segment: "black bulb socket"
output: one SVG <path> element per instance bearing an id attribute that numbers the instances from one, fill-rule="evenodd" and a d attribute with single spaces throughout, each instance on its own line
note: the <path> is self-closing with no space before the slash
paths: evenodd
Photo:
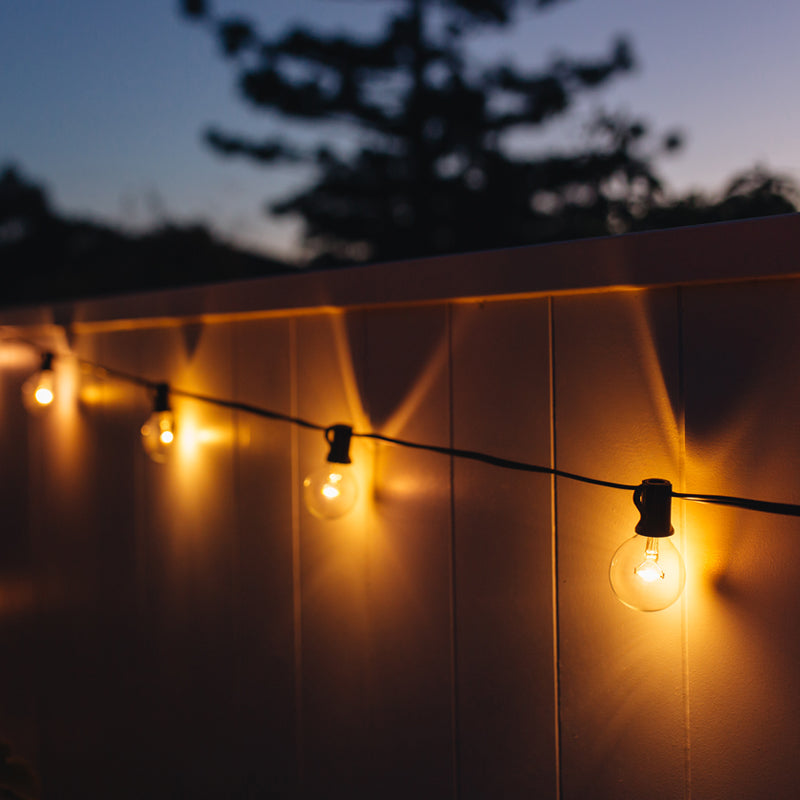
<path id="1" fill-rule="evenodd" d="M 646 479 L 634 491 L 633 500 L 642 517 L 635 527 L 636 533 L 647 537 L 658 538 L 665 538 L 674 534 L 674 528 L 671 524 L 672 483 L 663 479 Z"/>
<path id="2" fill-rule="evenodd" d="M 163 412 L 170 411 L 169 398 L 169 386 L 165 383 L 160 383 L 155 386 L 154 405 L 154 412 Z"/>
<path id="3" fill-rule="evenodd" d="M 329 426 L 325 431 L 325 437 L 330 446 L 330 451 L 327 458 L 328 462 L 332 463 L 351 464 L 349 449 L 353 430 L 351 426 L 340 424 Z"/>

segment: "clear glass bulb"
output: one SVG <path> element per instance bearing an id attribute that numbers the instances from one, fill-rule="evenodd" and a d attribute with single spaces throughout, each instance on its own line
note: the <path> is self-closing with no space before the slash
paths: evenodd
<path id="1" fill-rule="evenodd" d="M 54 385 L 54 374 L 52 369 L 44 369 L 34 373 L 22 386 L 22 396 L 24 405 L 30 412 L 38 412 L 42 411 L 52 404 L 55 396 Z"/>
<path id="2" fill-rule="evenodd" d="M 175 439 L 174 426 L 174 419 L 171 411 L 154 411 L 142 427 L 141 431 L 143 446 L 148 455 L 155 461 L 159 463 L 165 463 Z"/>
<path id="3" fill-rule="evenodd" d="M 648 537 L 636 534 L 621 545 L 613 555 L 609 570 L 609 577 L 613 591 L 621 602 L 634 609 L 644 611 L 656 611 L 669 607 L 680 595 L 685 585 L 685 566 L 681 556 L 670 537 Z"/>
<path id="4" fill-rule="evenodd" d="M 332 519 L 342 516 L 352 509 L 358 497 L 358 484 L 352 472 L 352 465 L 327 462 L 320 467 L 311 472 L 303 481 L 305 505 L 311 513 L 320 518 Z"/>

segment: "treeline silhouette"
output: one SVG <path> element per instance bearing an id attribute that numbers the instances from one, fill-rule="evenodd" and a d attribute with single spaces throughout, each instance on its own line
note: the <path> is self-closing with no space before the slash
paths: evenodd
<path id="1" fill-rule="evenodd" d="M 671 197 L 656 167 L 662 156 L 679 151 L 684 139 L 675 131 L 656 137 L 642 119 L 600 111 L 587 125 L 588 139 L 580 151 L 520 152 L 520 133 L 535 132 L 572 111 L 578 98 L 595 92 L 637 67 L 633 48 L 624 38 L 613 41 L 606 53 L 590 58 L 556 58 L 539 70 L 522 69 L 508 57 L 487 65 L 467 46 L 481 30 L 509 31 L 520 14 L 557 6 L 566 0 L 393 0 L 384 28 L 370 39 L 343 33 L 327 34 L 303 24 L 273 34 L 260 32 L 255 22 L 240 14 L 217 15 L 208 0 L 181 0 L 181 11 L 189 19 L 207 26 L 236 75 L 236 85 L 245 103 L 318 134 L 317 145 L 303 148 L 277 127 L 265 137 L 244 136 L 215 123 L 204 131 L 205 142 L 219 155 L 246 158 L 261 166 L 314 166 L 314 179 L 299 191 L 271 204 L 271 214 L 300 217 L 304 226 L 304 242 L 313 264 L 332 265 L 368 260 L 378 261 L 530 244 L 795 211 L 798 194 L 792 181 L 758 168 L 741 173 L 720 196 Z M 515 135 L 517 148 L 508 146 Z"/>
<path id="2" fill-rule="evenodd" d="M 509 32 L 519 16 L 559 6 L 568 0 L 385 0 L 386 24 L 371 37 L 324 33 L 307 24 L 265 34 L 246 16 L 217 14 L 207 0 L 178 0 L 184 17 L 207 28 L 234 72 L 243 101 L 274 119 L 272 132 L 256 138 L 227 130 L 224 122 L 208 126 L 203 137 L 217 155 L 246 158 L 268 170 L 278 165 L 312 172 L 308 184 L 271 204 L 269 213 L 302 220 L 306 265 L 317 268 L 500 248 L 794 212 L 800 201 L 795 181 L 756 166 L 733 177 L 721 192 L 674 197 L 658 172 L 663 158 L 681 151 L 684 137 L 675 130 L 656 135 L 636 116 L 599 111 L 586 124 L 587 139 L 579 149 L 553 146 L 544 153 L 525 148 L 526 136 L 573 112 L 579 98 L 593 94 L 637 68 L 632 45 L 622 37 L 610 43 L 606 52 L 589 58 L 558 57 L 537 70 L 520 68 L 508 55 L 491 64 L 475 56 L 475 38 L 481 31 Z M 8 305 L 232 280 L 290 271 L 296 267 L 223 243 L 204 225 L 164 221 L 139 236 L 90 220 L 65 218 L 52 210 L 44 189 L 11 164 L 0 166 L 0 261 L 6 280 L 2 303 Z M 302 125 L 307 135 L 291 137 L 285 122 Z"/>
<path id="3" fill-rule="evenodd" d="M 1 303 L 5 306 L 134 291 L 166 288 L 260 276 L 293 270 L 288 264 L 233 247 L 216 239 L 206 227 L 200 224 L 178 225 L 167 222 L 139 235 L 125 233 L 106 225 L 85 220 L 65 218 L 54 213 L 43 188 L 23 176 L 17 167 L 8 165 L 0 169 L 0 264 L 5 280 Z"/>

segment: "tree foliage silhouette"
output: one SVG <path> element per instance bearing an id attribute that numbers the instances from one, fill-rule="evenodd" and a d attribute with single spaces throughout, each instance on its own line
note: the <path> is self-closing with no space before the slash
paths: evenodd
<path id="1" fill-rule="evenodd" d="M 749 169 L 743 170 L 732 177 L 719 197 L 712 197 L 696 193 L 664 203 L 655 204 L 646 216 L 632 221 L 630 229 L 637 231 L 659 228 L 668 228 L 691 224 L 705 224 L 796 212 L 800 204 L 800 189 L 790 176 L 774 173 L 759 165 Z"/>
<path id="2" fill-rule="evenodd" d="M 29 302 L 181 286 L 216 281 L 256 277 L 291 270 L 287 264 L 238 249 L 219 240 L 201 223 L 179 225 L 166 221 L 136 236 L 96 222 L 62 217 L 53 211 L 45 189 L 28 178 L 15 165 L 0 165 L 0 263 L 7 281 L 0 303 L 5 306 Z"/>
<path id="3" fill-rule="evenodd" d="M 271 38 L 260 34 L 253 22 L 241 16 L 216 16 L 205 0 L 182 0 L 183 14 L 208 24 L 238 73 L 238 86 L 247 103 L 290 120 L 305 121 L 317 131 L 327 122 L 349 125 L 353 145 L 350 149 L 323 141 L 308 150 L 278 135 L 256 140 L 211 126 L 205 133 L 206 142 L 219 154 L 244 156 L 261 164 L 314 164 L 317 176 L 312 184 L 270 206 L 275 215 L 300 215 L 306 243 L 321 261 L 382 260 L 517 245 L 627 230 L 659 204 L 663 189 L 654 167 L 658 154 L 680 148 L 680 136 L 672 132 L 654 145 L 643 121 L 602 113 L 590 127 L 591 135 L 582 151 L 515 156 L 506 144 L 513 133 L 545 125 L 571 110 L 580 95 L 599 89 L 636 66 L 631 48 L 623 38 L 613 42 L 607 55 L 594 59 L 558 58 L 539 71 L 528 72 L 508 61 L 480 67 L 467 53 L 468 37 L 484 28 L 508 26 L 516 14 L 561 4 L 561 0 L 399 0 L 383 31 L 370 40 L 344 35 L 330 36 L 299 26 Z"/>

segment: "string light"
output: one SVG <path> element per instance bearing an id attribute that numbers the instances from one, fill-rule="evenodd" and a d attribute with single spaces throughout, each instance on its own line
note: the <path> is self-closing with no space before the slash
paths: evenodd
<path id="1" fill-rule="evenodd" d="M 687 500 L 800 518 L 800 505 L 732 496 L 673 492 L 670 481 L 649 478 L 637 486 L 584 476 L 558 469 L 495 456 L 482 452 L 424 444 L 387 436 L 373 432 L 358 432 L 343 424 L 326 427 L 298 417 L 244 403 L 178 389 L 83 359 L 78 359 L 78 364 L 100 370 L 109 377 L 151 389 L 155 394 L 153 413 L 142 428 L 144 447 L 155 461 L 164 461 L 174 441 L 174 422 L 169 405 L 170 394 L 322 432 L 331 448 L 326 462 L 304 480 L 304 498 L 310 512 L 328 520 L 341 516 L 352 508 L 358 496 L 358 486 L 352 474 L 349 447 L 352 438 L 365 438 L 400 446 L 483 463 L 501 468 L 547 475 L 592 485 L 634 492 L 634 501 L 641 514 L 635 536 L 619 547 L 611 561 L 609 576 L 614 593 L 626 605 L 640 610 L 653 611 L 668 607 L 681 593 L 685 580 L 685 565 L 671 538 L 673 531 L 670 521 L 672 497 Z M 28 407 L 44 408 L 53 401 L 53 353 L 41 352 L 42 368 L 24 384 L 23 396 Z M 34 343 L 21 339 L 15 339 L 38 349 Z"/>
<path id="2" fill-rule="evenodd" d="M 54 356 L 52 352 L 42 352 L 40 369 L 29 378 L 22 386 L 22 397 L 25 408 L 34 413 L 41 412 L 50 406 L 55 398 L 53 363 Z"/>
<path id="3" fill-rule="evenodd" d="M 166 462 L 175 439 L 174 426 L 174 417 L 169 404 L 169 386 L 165 383 L 160 383 L 155 386 L 153 412 L 141 428 L 143 447 L 152 460 L 158 463 Z"/>
<path id="4" fill-rule="evenodd" d="M 550 467 L 504 458 L 481 452 L 419 443 L 371 432 L 351 431 L 351 438 L 366 438 L 399 446 L 475 461 L 502 468 L 533 473 L 544 474 L 592 485 L 628 491 L 635 491 L 640 485 L 625 484 L 581 475 Z M 232 410 L 240 411 L 265 418 L 284 422 L 308 429 L 326 432 L 329 428 L 301 418 L 246 403 L 196 393 L 170 387 L 170 394 Z M 787 516 L 800 517 L 800 505 L 732 496 L 676 492 L 672 491 L 670 496 L 690 501 L 713 504 Z M 156 390 L 160 383 L 84 359 L 78 359 L 79 364 L 103 371 L 108 376 L 122 381 Z M 25 339 L 13 339 L 38 349 L 38 345 Z M 43 365 L 48 355 L 42 352 Z"/>
<path id="5" fill-rule="evenodd" d="M 307 476 L 303 483 L 305 505 L 311 513 L 320 518 L 333 519 L 342 516 L 352 509 L 358 497 L 358 485 L 352 470 L 349 448 L 353 431 L 351 426 L 338 424 L 325 429 L 325 438 L 331 447 L 326 462 Z"/>
<path id="6" fill-rule="evenodd" d="M 636 533 L 616 550 L 610 562 L 609 577 L 614 594 L 623 604 L 640 611 L 658 611 L 666 608 L 676 601 L 684 587 L 686 574 L 683 559 L 671 540 L 674 530 L 671 520 L 672 483 L 662 479 L 647 479 L 634 491 L 633 499 L 642 517 L 635 527 Z"/>

